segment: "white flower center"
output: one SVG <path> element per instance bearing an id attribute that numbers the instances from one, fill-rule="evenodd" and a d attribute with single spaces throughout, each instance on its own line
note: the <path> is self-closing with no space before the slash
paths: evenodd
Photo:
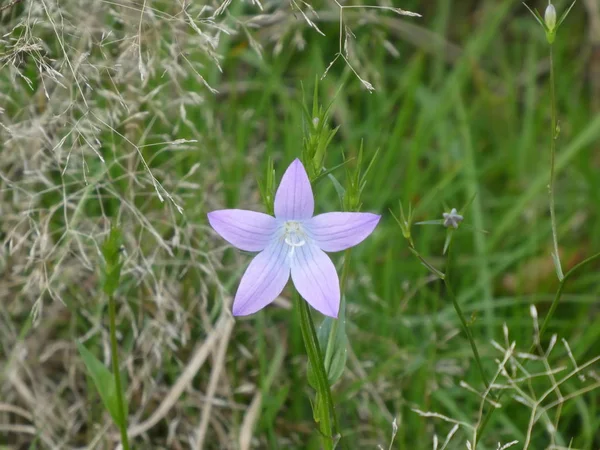
<path id="1" fill-rule="evenodd" d="M 284 240 L 286 244 L 290 247 L 290 252 L 289 256 L 292 257 L 294 253 L 295 247 L 300 247 L 306 244 L 306 235 L 300 222 L 292 221 L 287 221 L 283 223 L 284 236 Z"/>

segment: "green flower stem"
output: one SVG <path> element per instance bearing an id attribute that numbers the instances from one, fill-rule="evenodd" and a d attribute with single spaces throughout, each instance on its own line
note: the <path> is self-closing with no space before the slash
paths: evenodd
<path id="1" fill-rule="evenodd" d="M 317 379 L 317 396 L 323 403 L 318 405 L 319 427 L 321 432 L 323 444 L 325 450 L 334 450 L 331 419 L 332 415 L 337 423 L 332 397 L 316 332 L 310 311 L 308 303 L 302 300 L 296 292 L 294 296 L 299 313 L 301 330 L 309 362 L 313 368 Z"/>
<path id="2" fill-rule="evenodd" d="M 538 339 L 540 343 L 543 336 L 558 305 L 563 293 L 566 283 L 578 270 L 591 263 L 597 260 L 600 260 L 600 252 L 587 258 L 576 265 L 567 272 L 559 283 L 559 286 L 549 310 L 541 326 Z M 478 428 L 478 434 L 481 434 L 487 425 L 496 408 L 490 408 Z M 529 353 L 536 351 L 537 344 L 535 343 L 530 348 Z M 496 400 L 499 401 L 504 393 L 504 391 L 501 391 Z M 525 360 L 522 367 L 526 367 L 530 360 Z"/>
<path id="3" fill-rule="evenodd" d="M 112 365 L 115 382 L 116 393 L 119 411 L 121 417 L 120 426 L 121 439 L 123 450 L 129 450 L 129 445 L 127 431 L 127 419 L 125 411 L 119 365 L 118 350 L 116 334 L 116 308 L 114 296 L 110 294 L 108 303 L 109 311 L 109 323 L 111 347 Z"/>
<path id="4" fill-rule="evenodd" d="M 414 255 L 434 274 L 442 280 L 451 299 L 452 303 L 461 323 L 464 332 L 468 339 L 481 377 L 486 389 L 489 388 L 489 383 L 486 376 L 475 341 L 463 312 L 459 304 L 456 296 L 450 282 L 449 271 L 451 252 L 451 246 L 448 247 L 447 258 L 448 263 L 445 275 L 426 261 L 418 252 L 414 246 L 412 239 L 409 239 L 409 248 Z"/>
<path id="5" fill-rule="evenodd" d="M 464 332 L 468 339 L 482 380 L 486 388 L 489 389 L 489 382 L 487 381 L 487 377 L 482 365 L 479 353 L 474 339 L 468 324 L 460 306 L 454 293 L 447 274 L 446 275 L 443 280 L 447 291 L 451 298 L 455 310 L 461 322 Z"/>
<path id="6" fill-rule="evenodd" d="M 549 190 L 550 203 L 551 223 L 554 251 L 554 261 L 558 277 L 561 282 L 564 278 L 559 254 L 555 208 L 554 188 L 555 180 L 555 162 L 556 150 L 557 128 L 556 93 L 555 92 L 555 78 L 553 56 L 553 45 L 550 43 L 550 77 L 551 99 L 551 147 L 550 145 L 551 159 Z"/>
<path id="7" fill-rule="evenodd" d="M 477 347 L 469 326 L 450 282 L 449 271 L 451 259 L 451 252 L 452 246 L 450 245 L 447 252 L 447 261 L 448 261 L 445 273 L 443 279 L 446 289 L 451 298 L 455 310 L 461 322 L 464 332 L 468 339 L 482 380 L 487 390 L 490 385 L 483 367 Z"/>

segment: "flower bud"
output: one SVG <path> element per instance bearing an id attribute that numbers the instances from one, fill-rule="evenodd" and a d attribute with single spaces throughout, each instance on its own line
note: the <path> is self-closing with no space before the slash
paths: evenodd
<path id="1" fill-rule="evenodd" d="M 450 212 L 451 213 L 443 213 L 443 225 L 448 228 L 451 227 L 455 229 L 457 229 L 459 225 L 464 219 L 462 215 L 458 214 L 456 208 L 452 208 Z"/>
<path id="2" fill-rule="evenodd" d="M 554 6 L 553 6 L 550 2 L 546 8 L 544 15 L 544 20 L 547 27 L 550 32 L 554 31 L 554 30 L 556 26 L 556 10 Z"/>

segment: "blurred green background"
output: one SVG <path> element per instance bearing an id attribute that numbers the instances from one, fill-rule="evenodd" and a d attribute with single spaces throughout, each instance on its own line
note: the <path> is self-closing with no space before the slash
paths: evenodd
<path id="1" fill-rule="evenodd" d="M 462 207 L 474 196 L 464 221 L 482 233 L 461 229 L 454 235 L 452 274 L 455 290 L 476 337 L 486 370 L 492 375 L 503 355 L 491 342 L 505 346 L 504 324 L 522 352 L 533 343 L 532 303 L 543 319 L 558 287 L 551 256 L 551 234 L 548 200 L 550 124 L 549 48 L 542 30 L 520 1 L 407 1 L 393 5 L 422 14 L 422 18 L 400 16 L 385 10 L 344 8 L 341 31 L 338 6 L 330 2 L 301 3 L 231 3 L 223 14 L 209 21 L 216 5 L 183 5 L 166 2 L 83 2 L 22 2 L 2 12 L 0 223 L 4 247 L 0 264 L 1 319 L 0 326 L 0 401 L 30 411 L 31 418 L 0 407 L 0 443 L 7 448 L 98 448 L 114 448 L 115 439 L 107 417 L 76 353 L 76 338 L 107 358 L 105 302 L 98 289 L 99 243 L 113 220 L 119 220 L 126 234 L 126 280 L 120 291 L 121 348 L 130 379 L 128 394 L 132 425 L 147 420 L 177 383 L 190 359 L 210 336 L 250 257 L 228 248 L 206 225 L 206 212 L 220 208 L 261 209 L 257 180 L 264 176 L 268 156 L 273 158 L 278 177 L 300 152 L 307 127 L 301 103 L 311 104 L 315 81 L 322 105 L 332 104 L 331 124 L 340 127 L 325 161 L 330 168 L 357 154 L 362 141 L 368 159 L 380 150 L 363 196 L 363 210 L 384 214 L 375 234 L 353 251 L 347 296 L 349 348 L 348 369 L 333 391 L 344 437 L 340 448 L 389 448 L 394 417 L 399 428 L 391 449 L 431 449 L 436 434 L 442 444 L 454 424 L 418 415 L 412 410 L 433 411 L 461 422 L 475 424 L 481 397 L 459 385 L 462 380 L 480 392 L 484 391 L 468 344 L 444 287 L 412 255 L 389 211 L 412 205 L 418 221 L 440 219 L 446 207 Z M 205 448 L 320 448 L 308 398 L 304 352 L 289 286 L 276 306 L 237 322 L 220 358 L 217 347 L 161 419 L 135 439 L 134 448 L 193 448 L 198 432 Z M 562 262 L 566 270 L 600 250 L 600 155 L 600 14 L 597 0 L 580 0 L 559 31 L 554 47 L 558 117 L 556 206 Z M 551 422 L 559 410 L 558 430 L 548 432 L 544 416 L 532 430 L 530 448 L 600 449 L 598 362 L 585 368 L 586 381 L 574 376 L 560 386 L 561 397 L 575 397 L 548 411 Z M 573 357 L 581 364 L 597 356 L 600 344 L 598 264 L 591 264 L 570 280 L 550 330 L 570 343 Z M 522 449 L 532 411 L 509 388 L 476 448 L 493 449 L 517 439 Z M 413 227 L 416 248 L 437 267 L 445 269 L 443 227 Z M 561 340 L 548 358 L 530 365 L 531 374 L 564 367 L 557 380 L 575 368 Z M 326 179 L 315 187 L 316 213 L 340 209 L 334 186 Z M 535 399 L 557 384 L 547 374 L 518 384 Z M 464 448 L 473 433 L 461 426 L 445 448 Z M 339 58 L 320 79 L 340 48 L 340 34 L 350 64 Z M 18 425 L 32 427 L 28 433 L 9 428 Z M 570 4 L 557 1 L 559 15 Z M 530 3 L 543 12 L 546 1 Z M 310 27 L 299 9 L 320 29 Z M 543 405 L 557 400 L 554 390 Z M 370 93 L 359 77 L 375 87 Z"/>

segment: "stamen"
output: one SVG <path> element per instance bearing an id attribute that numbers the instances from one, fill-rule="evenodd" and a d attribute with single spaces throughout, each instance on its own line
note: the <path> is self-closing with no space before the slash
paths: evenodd
<path id="1" fill-rule="evenodd" d="M 295 248 L 303 246 L 306 244 L 306 240 L 301 237 L 305 236 L 301 226 L 298 222 L 293 221 L 289 221 L 284 224 L 285 230 L 284 238 L 284 242 L 290 247 L 289 253 L 289 257 L 292 258 L 295 252 Z"/>
<path id="2" fill-rule="evenodd" d="M 292 247 L 300 247 L 306 244 L 307 243 L 303 240 L 300 240 L 300 242 L 296 243 L 291 242 L 286 235 L 285 242 L 285 243 Z"/>

